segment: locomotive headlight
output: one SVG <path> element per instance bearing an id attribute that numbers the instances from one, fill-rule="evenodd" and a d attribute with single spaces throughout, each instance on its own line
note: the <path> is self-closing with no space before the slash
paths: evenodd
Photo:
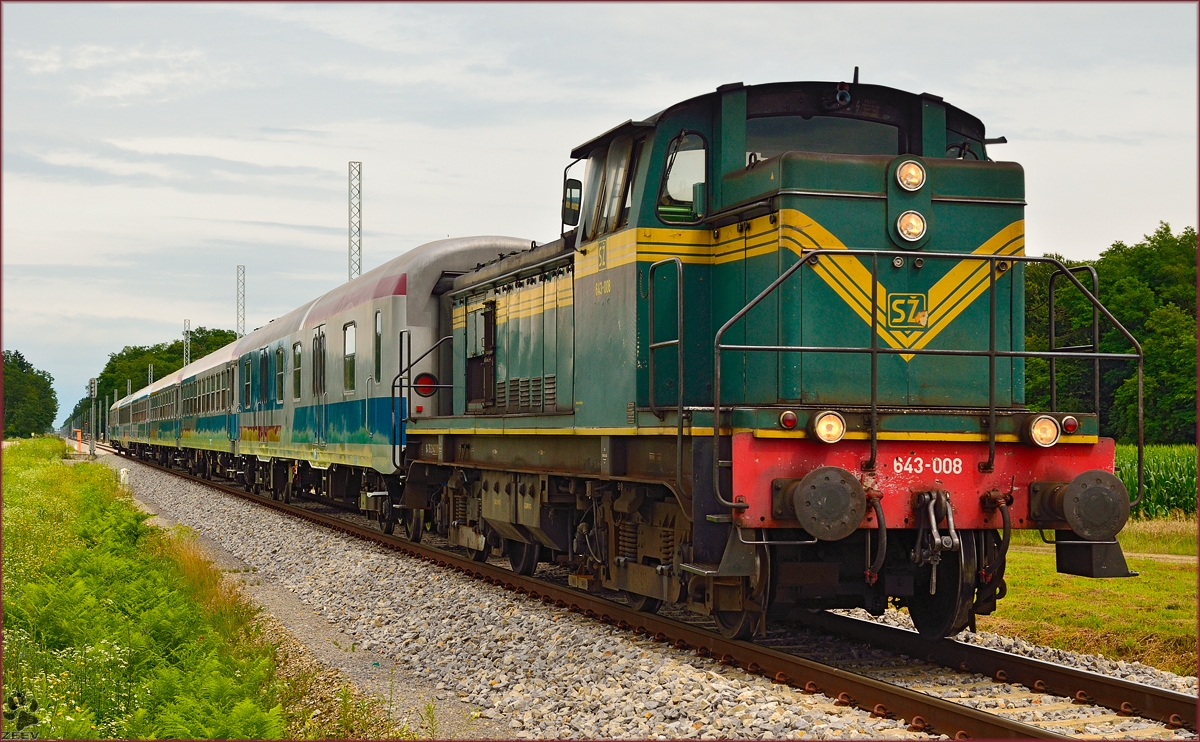
<path id="1" fill-rule="evenodd" d="M 1060 435 L 1059 423 L 1052 417 L 1045 415 L 1040 415 L 1031 419 L 1026 428 L 1029 441 L 1038 446 L 1046 448 L 1053 446 L 1058 442 Z"/>
<path id="2" fill-rule="evenodd" d="M 921 164 L 915 161 L 910 160 L 902 163 L 896 171 L 896 177 L 899 184 L 904 190 L 912 192 L 919 190 L 924 184 L 926 177 L 925 171 Z"/>
<path id="3" fill-rule="evenodd" d="M 911 210 L 903 213 L 898 217 L 896 224 L 898 232 L 902 238 L 908 241 L 913 242 L 920 240 L 925 235 L 926 229 L 926 222 L 924 218 L 920 213 Z"/>
<path id="4" fill-rule="evenodd" d="M 812 432 L 817 438 L 826 443 L 836 443 L 842 439 L 846 431 L 846 424 L 842 415 L 835 411 L 826 411 L 819 413 L 812 418 Z"/>

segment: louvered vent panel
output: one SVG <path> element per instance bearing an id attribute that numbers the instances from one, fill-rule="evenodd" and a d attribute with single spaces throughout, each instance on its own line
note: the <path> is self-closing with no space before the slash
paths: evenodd
<path id="1" fill-rule="evenodd" d="M 507 383 L 509 384 L 508 397 L 508 402 L 510 407 L 516 408 L 520 406 L 520 379 L 512 379 Z"/>
<path id="2" fill-rule="evenodd" d="M 545 408 L 551 411 L 555 409 L 557 404 L 556 393 L 556 376 L 552 374 L 545 377 L 544 388 Z"/>
<path id="3" fill-rule="evenodd" d="M 530 381 L 528 377 L 520 378 L 519 393 L 519 407 L 526 410 L 530 405 Z"/>
<path id="4" fill-rule="evenodd" d="M 535 410 L 540 410 L 542 405 L 542 383 L 543 379 L 540 377 L 532 377 L 530 383 L 530 406 Z"/>

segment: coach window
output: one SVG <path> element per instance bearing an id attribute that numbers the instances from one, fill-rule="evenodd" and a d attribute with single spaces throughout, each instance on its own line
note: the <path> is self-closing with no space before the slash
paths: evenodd
<path id="1" fill-rule="evenodd" d="M 375 383 L 379 383 L 381 378 L 382 360 L 382 311 L 375 311 L 374 357 L 374 379 Z"/>
<path id="2" fill-rule="evenodd" d="M 355 391 L 355 332 L 356 326 L 354 322 L 345 324 L 343 328 L 344 342 L 344 393 L 352 393 Z"/>
<path id="3" fill-rule="evenodd" d="M 251 405 L 251 395 L 252 391 L 251 382 L 251 376 L 252 364 L 250 359 L 247 359 L 244 364 L 243 373 L 244 377 L 243 394 L 243 400 L 242 404 L 243 410 L 249 411 Z"/>
<path id="4" fill-rule="evenodd" d="M 276 402 L 282 404 L 284 400 L 285 370 L 285 365 L 286 357 L 284 348 L 281 347 L 276 350 Z"/>
<path id="5" fill-rule="evenodd" d="M 301 395 L 301 382 L 302 378 L 301 374 L 302 344 L 298 342 L 293 344 L 292 349 L 292 355 L 293 359 L 292 364 L 293 399 L 299 400 Z"/>
<path id="6" fill-rule="evenodd" d="M 668 223 L 694 223 L 704 215 L 705 203 L 694 204 L 695 197 L 705 194 L 704 185 L 706 181 L 706 145 L 704 139 L 698 134 L 685 131 L 671 140 L 667 150 L 665 167 L 657 204 L 657 213 L 661 221 Z"/>

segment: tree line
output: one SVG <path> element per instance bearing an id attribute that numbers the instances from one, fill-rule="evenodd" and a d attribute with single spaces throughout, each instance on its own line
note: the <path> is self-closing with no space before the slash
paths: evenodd
<path id="1" fill-rule="evenodd" d="M 184 364 L 184 344 L 181 338 L 171 342 L 145 346 L 125 346 L 121 351 L 110 354 L 107 362 L 97 378 L 97 426 L 101 425 L 102 416 L 100 411 L 105 404 L 105 400 L 115 400 L 126 396 L 128 390 L 137 391 L 149 385 L 149 366 L 153 364 L 154 380 L 159 379 L 182 368 Z M 190 332 L 190 354 L 194 361 L 234 341 L 237 337 L 235 331 L 213 328 L 197 327 Z M 90 413 L 91 397 L 83 396 L 75 405 L 68 419 L 78 417 L 85 420 Z"/>
<path id="2" fill-rule="evenodd" d="M 1067 267 L 1094 266 L 1099 276 L 1099 300 L 1140 343 L 1144 354 L 1144 428 L 1146 443 L 1196 443 L 1197 273 L 1197 234 L 1190 226 L 1175 235 L 1168 224 L 1160 222 L 1158 229 L 1133 246 L 1118 241 L 1093 261 L 1070 261 L 1057 256 Z M 1124 443 L 1136 442 L 1137 406 L 1136 363 L 1114 360 L 1100 363 L 1100 433 Z M 1058 279 L 1055 300 L 1055 341 L 1056 347 L 1092 345 L 1092 304 L 1068 280 Z M 1031 351 L 1049 349 L 1049 276 L 1056 269 L 1046 264 L 1029 264 L 1026 269 L 1026 348 Z M 1094 412 L 1092 361 L 1057 361 L 1058 410 Z M 1028 359 L 1026 367 L 1026 402 L 1034 410 L 1045 411 L 1050 407 L 1049 362 L 1045 359 Z M 1132 344 L 1101 314 L 1099 340 L 1101 353 L 1131 352 Z M 1080 273 L 1081 282 L 1091 290 L 1091 275 Z"/>
<path id="3" fill-rule="evenodd" d="M 48 372 L 36 368 L 17 350 L 3 350 L 3 374 L 4 438 L 27 437 L 35 433 L 40 434 L 51 430 L 58 410 L 58 400 L 53 385 L 53 378 Z"/>

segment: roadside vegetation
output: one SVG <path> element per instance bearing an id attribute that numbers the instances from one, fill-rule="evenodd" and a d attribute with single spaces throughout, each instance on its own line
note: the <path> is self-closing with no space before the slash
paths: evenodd
<path id="1" fill-rule="evenodd" d="M 146 516 L 119 495 L 112 471 L 99 464 L 64 465 L 65 445 L 59 439 L 45 438 L 22 442 L 4 451 L 3 557 L 5 573 L 3 682 L 6 701 L 22 692 L 40 737 L 99 738 L 269 738 L 283 735 L 282 709 L 271 699 L 272 647 L 245 629 L 253 613 L 187 545 L 188 541 L 156 532 L 144 524 Z"/>
<path id="2" fill-rule="evenodd" d="M 3 535 L 4 599 L 3 666 L 4 730 L 47 738 L 359 738 L 368 736 L 416 739 L 420 732 L 436 733 L 436 721 L 428 710 L 414 724 L 395 724 L 381 701 L 363 698 L 337 679 L 321 693 L 319 668 L 295 666 L 233 583 L 212 566 L 188 530 L 160 531 L 144 524 L 146 517 L 118 487 L 112 470 L 100 464 L 64 464 L 65 444 L 57 438 L 38 438 L 5 448 L 3 459 Z"/>

